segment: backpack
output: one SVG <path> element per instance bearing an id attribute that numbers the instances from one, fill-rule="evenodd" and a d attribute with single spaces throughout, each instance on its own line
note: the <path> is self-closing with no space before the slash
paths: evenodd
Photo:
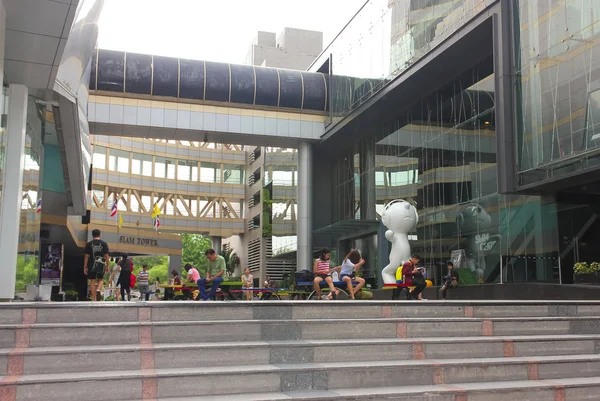
<path id="1" fill-rule="evenodd" d="M 94 261 L 92 265 L 91 272 L 93 274 L 103 274 L 106 266 L 104 259 L 103 260 L 104 255 L 100 254 L 101 255 L 96 255 L 94 251 L 94 245 L 102 245 L 102 242 L 99 240 L 92 240 L 91 242 L 92 254 L 92 258 Z"/>

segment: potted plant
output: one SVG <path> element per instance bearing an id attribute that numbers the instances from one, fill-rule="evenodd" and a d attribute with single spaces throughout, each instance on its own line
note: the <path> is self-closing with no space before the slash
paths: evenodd
<path id="1" fill-rule="evenodd" d="M 588 264 L 587 262 L 579 262 L 574 265 L 574 273 L 575 283 L 582 284 L 600 284 L 600 262 L 593 262 Z"/>

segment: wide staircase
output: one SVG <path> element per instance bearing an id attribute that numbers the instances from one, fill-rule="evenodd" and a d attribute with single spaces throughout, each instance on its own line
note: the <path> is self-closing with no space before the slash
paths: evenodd
<path id="1" fill-rule="evenodd" d="M 103 303 L 0 304 L 0 401 L 190 400 L 333 400 L 538 401 L 600 400 L 600 302 L 483 302 L 273 301 L 252 303 L 242 302 Z"/>

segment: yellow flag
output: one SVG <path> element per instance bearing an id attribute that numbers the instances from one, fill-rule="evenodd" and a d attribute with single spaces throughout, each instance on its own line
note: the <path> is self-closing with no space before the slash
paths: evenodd
<path id="1" fill-rule="evenodd" d="M 156 205 L 155 203 L 151 217 L 154 219 L 158 216 L 160 215 L 160 209 L 157 203 Z"/>
<path id="2" fill-rule="evenodd" d="M 119 214 L 119 216 L 118 227 L 121 228 L 123 224 L 123 218 L 121 214 Z"/>

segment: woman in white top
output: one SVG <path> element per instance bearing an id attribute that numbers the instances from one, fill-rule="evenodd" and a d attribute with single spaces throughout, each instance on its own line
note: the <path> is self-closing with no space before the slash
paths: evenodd
<path id="1" fill-rule="evenodd" d="M 244 275 L 242 275 L 242 288 L 245 289 L 252 289 L 253 287 L 253 277 L 250 273 L 250 269 L 246 267 Z M 246 290 L 248 291 L 244 291 L 246 298 L 246 300 L 251 301 L 253 298 L 253 291 L 251 290 Z"/>
<path id="2" fill-rule="evenodd" d="M 360 277 L 356 277 L 356 273 L 365 262 L 362 258 L 358 250 L 352 249 L 350 253 L 346 257 L 343 262 L 340 269 L 340 280 L 346 283 L 350 297 L 355 300 L 355 294 L 364 286 L 365 282 L 364 278 Z M 353 288 L 353 281 L 358 282 L 357 286 Z"/>

